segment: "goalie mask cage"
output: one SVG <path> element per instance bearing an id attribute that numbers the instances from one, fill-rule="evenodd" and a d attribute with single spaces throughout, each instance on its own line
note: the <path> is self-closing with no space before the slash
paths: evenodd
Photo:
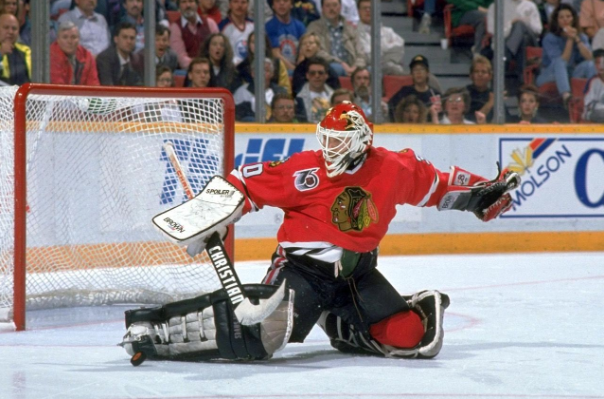
<path id="1" fill-rule="evenodd" d="M 25 329 L 25 310 L 123 303 L 161 304 L 194 296 L 220 288 L 220 283 L 205 252 L 192 259 L 179 247 L 167 241 L 150 223 L 153 216 L 186 200 L 186 196 L 163 149 L 165 141 L 172 142 L 195 192 L 199 192 L 207 180 L 216 174 L 225 175 L 234 167 L 234 103 L 230 93 L 222 89 L 172 89 L 70 86 L 27 84 L 21 87 L 0 87 L 0 328 Z M 226 245 L 232 257 L 233 235 L 231 230 Z"/>

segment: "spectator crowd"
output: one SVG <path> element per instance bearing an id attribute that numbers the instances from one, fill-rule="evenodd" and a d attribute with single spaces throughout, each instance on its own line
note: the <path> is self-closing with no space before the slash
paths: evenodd
<path id="1" fill-rule="evenodd" d="M 319 122 L 330 107 L 343 101 L 355 102 L 372 118 L 371 73 L 377 66 L 371 64 L 371 0 L 267 0 L 265 16 L 266 51 L 263 55 L 266 109 L 259 111 L 255 105 L 254 36 L 253 4 L 251 0 L 155 0 L 156 4 L 154 48 L 156 69 L 156 86 L 161 87 L 224 87 L 234 94 L 237 121 L 255 121 L 258 111 L 271 123 Z M 539 114 L 540 104 L 559 102 L 560 107 L 569 108 L 572 121 L 604 122 L 604 0 L 504 0 L 503 12 L 506 62 L 506 74 L 514 78 L 508 93 L 518 98 L 518 115 L 508 115 L 506 121 L 513 123 L 553 123 Z M 492 90 L 493 66 L 494 0 L 425 0 L 415 3 L 419 34 L 429 34 L 440 16 L 449 15 L 443 23 L 452 25 L 445 32 L 466 26 L 471 45 L 472 61 L 469 70 L 470 84 L 464 87 L 453 87 L 443 91 L 437 78 L 430 70 L 430 62 L 423 54 L 404 61 L 405 39 L 391 27 L 380 26 L 379 33 L 381 41 L 381 75 L 407 77 L 407 81 L 379 102 L 386 121 L 397 123 L 480 124 L 493 122 L 494 95 Z M 144 0 L 51 0 L 50 83 L 77 85 L 142 86 L 144 73 Z M 5 84 L 20 85 L 31 81 L 31 45 L 30 0 L 0 0 L 0 78 Z"/>

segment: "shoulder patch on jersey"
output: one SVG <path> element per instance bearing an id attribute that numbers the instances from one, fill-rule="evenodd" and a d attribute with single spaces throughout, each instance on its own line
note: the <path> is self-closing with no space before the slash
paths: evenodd
<path id="1" fill-rule="evenodd" d="M 315 168 L 307 169 L 295 172 L 293 176 L 296 178 L 294 182 L 296 190 L 302 191 L 306 191 L 315 188 L 319 185 L 319 177 L 317 173 L 319 169 L 318 167 Z"/>
<path id="2" fill-rule="evenodd" d="M 272 161 L 267 165 L 270 167 L 275 167 L 282 164 L 288 160 L 290 158 L 286 158 L 282 160 L 278 160 Z"/>
<path id="3" fill-rule="evenodd" d="M 342 193 L 338 195 L 330 208 L 332 213 L 332 223 L 336 224 L 340 231 L 361 231 L 372 223 L 377 223 L 379 219 L 378 209 L 372 199 L 372 195 L 366 191 L 359 187 L 346 187 Z"/>

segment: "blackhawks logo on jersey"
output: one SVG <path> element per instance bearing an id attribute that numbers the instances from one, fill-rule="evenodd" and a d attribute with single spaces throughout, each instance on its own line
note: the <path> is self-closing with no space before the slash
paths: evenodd
<path id="1" fill-rule="evenodd" d="M 347 231 L 352 230 L 357 231 L 361 231 L 372 223 L 378 222 L 379 217 L 376 205 L 371 198 L 371 194 L 359 187 L 347 187 L 335 200 L 331 208 L 332 214 L 332 223 L 336 224 L 341 231 Z"/>

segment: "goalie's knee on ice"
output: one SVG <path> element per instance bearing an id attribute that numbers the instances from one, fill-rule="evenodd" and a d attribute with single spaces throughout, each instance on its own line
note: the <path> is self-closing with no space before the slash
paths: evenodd
<path id="1" fill-rule="evenodd" d="M 418 314 L 410 310 L 409 311 L 401 312 L 388 317 L 370 326 L 370 335 L 381 344 L 393 346 L 399 348 L 413 348 L 420 342 L 424 335 L 424 327 Z"/>
<path id="2" fill-rule="evenodd" d="M 397 313 L 371 326 L 369 335 L 358 331 L 352 326 L 343 322 L 341 318 L 328 312 L 324 312 L 320 318 L 318 323 L 330 338 L 333 347 L 343 352 L 380 354 L 389 357 L 422 358 L 433 358 L 441 351 L 444 337 L 443 324 L 444 311 L 449 305 L 449 297 L 445 294 L 435 291 L 422 291 L 409 296 L 404 296 L 410 307 L 411 311 Z"/>
<path id="3" fill-rule="evenodd" d="M 286 296 L 276 310 L 261 322 L 250 326 L 243 326 L 237 322 L 226 292 L 222 289 L 212 293 L 154 308 L 131 310 L 126 312 L 126 326 L 128 330 L 123 340 L 122 345 L 130 355 L 143 351 L 148 358 L 183 359 L 201 360 L 214 358 L 235 359 L 266 359 L 285 345 L 291 333 L 293 321 L 293 294 L 286 292 Z M 271 296 L 279 287 L 257 284 L 242 285 L 246 295 L 253 302 L 261 301 Z"/>

